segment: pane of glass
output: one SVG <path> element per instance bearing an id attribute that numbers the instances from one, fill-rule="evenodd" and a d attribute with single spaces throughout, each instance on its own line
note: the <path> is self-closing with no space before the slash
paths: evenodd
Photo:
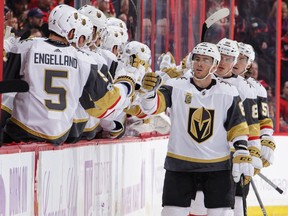
<path id="1" fill-rule="evenodd" d="M 225 17 L 227 18 L 224 18 L 212 25 L 207 31 L 205 37 L 205 41 L 213 43 L 216 43 L 224 37 L 229 38 L 229 32 L 230 24 L 229 17 Z M 206 3 L 206 18 L 207 18 L 211 15 L 218 10 L 222 8 L 229 8 L 230 6 L 230 0 L 207 0 Z"/>

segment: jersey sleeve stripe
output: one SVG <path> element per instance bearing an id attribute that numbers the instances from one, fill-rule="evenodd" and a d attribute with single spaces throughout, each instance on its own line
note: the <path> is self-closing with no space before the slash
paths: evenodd
<path id="1" fill-rule="evenodd" d="M 237 125 L 236 125 L 229 130 L 227 134 L 228 141 L 232 141 L 235 137 L 246 135 L 248 136 L 249 134 L 249 130 L 246 122 L 243 122 L 241 123 Z"/>

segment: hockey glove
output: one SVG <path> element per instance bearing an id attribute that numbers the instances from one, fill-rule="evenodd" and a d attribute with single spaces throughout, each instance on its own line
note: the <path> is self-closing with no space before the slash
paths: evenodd
<path id="1" fill-rule="evenodd" d="M 188 55 L 184 57 L 181 62 L 181 67 L 182 69 L 186 69 L 187 68 L 186 63 L 187 65 L 187 59 L 189 55 Z"/>
<path id="2" fill-rule="evenodd" d="M 261 152 L 258 148 L 254 146 L 250 146 L 249 148 L 248 146 L 248 149 L 252 158 L 252 164 L 254 168 L 254 175 L 257 175 L 263 167 L 261 157 Z"/>
<path id="3" fill-rule="evenodd" d="M 162 81 L 160 77 L 160 76 L 153 72 L 149 72 L 145 74 L 142 80 L 142 86 L 143 90 L 147 92 L 148 90 L 148 92 L 152 91 L 156 91 L 160 86 Z"/>
<path id="4" fill-rule="evenodd" d="M 244 150 L 240 149 L 241 150 L 236 150 L 234 154 L 233 155 L 233 160 L 232 175 L 235 183 L 239 182 L 240 178 L 243 173 L 244 176 L 244 183 L 245 185 L 249 183 L 253 175 L 254 171 L 254 169 L 252 165 L 252 159 L 248 150 Z"/>
<path id="5" fill-rule="evenodd" d="M 165 68 L 161 70 L 166 73 L 170 78 L 174 78 L 181 77 L 183 75 L 182 70 L 176 70 L 178 69 L 174 67 L 172 68 Z"/>
<path id="6" fill-rule="evenodd" d="M 274 139 L 272 136 L 263 135 L 262 137 L 261 135 L 261 142 L 262 148 L 261 146 L 262 157 L 263 167 L 267 167 L 273 164 L 274 158 L 274 151 L 276 147 Z"/>
<path id="7" fill-rule="evenodd" d="M 164 52 L 159 58 L 159 67 L 161 71 L 166 68 L 171 68 L 176 66 L 174 57 L 173 56 L 170 52 L 168 52 L 164 54 Z"/>
<path id="8" fill-rule="evenodd" d="M 129 97 L 134 95 L 135 85 L 135 80 L 133 76 L 133 74 L 125 74 L 127 75 L 122 75 L 117 77 L 114 81 L 115 84 L 119 83 L 125 86 L 126 86 L 127 90 L 127 96 Z"/>

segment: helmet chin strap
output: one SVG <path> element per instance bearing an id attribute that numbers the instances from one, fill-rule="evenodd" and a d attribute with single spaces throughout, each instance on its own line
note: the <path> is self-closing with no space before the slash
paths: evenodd
<path id="1" fill-rule="evenodd" d="M 205 80 L 208 76 L 213 74 L 215 71 L 211 72 L 212 68 L 214 65 L 212 65 L 207 74 L 204 78 L 196 78 L 198 77 L 194 76 L 194 72 L 192 72 L 193 76 L 193 78 L 194 78 L 199 81 Z"/>
<path id="2" fill-rule="evenodd" d="M 249 64 L 247 65 L 246 65 L 244 70 L 238 75 L 243 76 L 244 76 L 244 74 L 249 70 L 247 68 Z"/>
<path id="3" fill-rule="evenodd" d="M 221 75 L 216 72 L 215 73 L 216 75 L 223 78 L 224 77 L 229 73 L 231 72 L 234 66 L 234 65 L 230 67 L 225 74 Z"/>

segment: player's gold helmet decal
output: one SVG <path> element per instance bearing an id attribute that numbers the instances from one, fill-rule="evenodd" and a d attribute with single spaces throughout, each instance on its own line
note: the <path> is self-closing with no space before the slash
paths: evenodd
<path id="1" fill-rule="evenodd" d="M 202 107 L 203 108 L 190 108 L 189 113 L 188 132 L 193 139 L 197 142 L 200 143 L 205 141 L 210 138 L 213 134 L 214 114 L 214 110 L 206 109 Z"/>

